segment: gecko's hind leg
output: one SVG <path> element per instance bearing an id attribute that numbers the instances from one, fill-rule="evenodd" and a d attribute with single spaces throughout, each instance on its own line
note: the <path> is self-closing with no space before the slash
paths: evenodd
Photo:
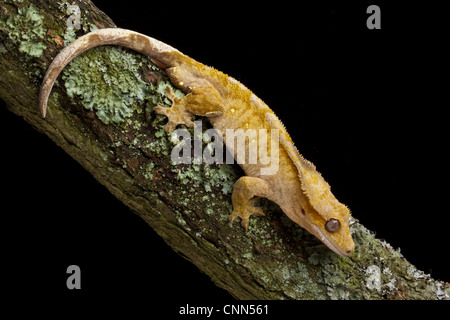
<path id="1" fill-rule="evenodd" d="M 165 127 L 165 132 L 172 132 L 178 124 L 183 124 L 189 127 L 194 126 L 194 121 L 195 115 L 189 111 L 187 107 L 185 98 L 178 98 L 170 87 L 167 87 L 165 93 L 168 98 L 172 101 L 172 107 L 168 108 L 160 106 L 159 105 L 154 107 L 154 111 L 159 114 L 167 116 L 169 120 Z"/>
<path id="2" fill-rule="evenodd" d="M 173 102 L 172 107 L 168 108 L 157 106 L 154 109 L 156 113 L 166 115 L 169 120 L 165 128 L 166 132 L 171 132 L 179 124 L 184 124 L 189 127 L 194 126 L 193 120 L 195 115 L 210 117 L 220 116 L 223 112 L 223 101 L 221 95 L 213 85 L 206 80 L 193 78 L 185 69 L 173 67 L 165 70 L 173 84 L 185 85 L 189 83 L 187 96 L 179 99 L 174 93 L 170 87 L 167 87 L 166 92 L 167 97 Z"/>
<path id="3" fill-rule="evenodd" d="M 259 207 L 253 206 L 258 199 L 257 197 L 266 197 L 269 192 L 269 185 L 266 180 L 254 177 L 245 176 L 238 179 L 233 190 L 232 197 L 233 211 L 228 218 L 232 222 L 235 218 L 240 217 L 242 226 L 244 227 L 247 232 L 248 229 L 250 215 L 264 215 L 263 210 Z"/>

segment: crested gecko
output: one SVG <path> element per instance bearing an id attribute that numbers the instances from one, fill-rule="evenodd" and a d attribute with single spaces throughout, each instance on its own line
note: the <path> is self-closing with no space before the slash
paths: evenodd
<path id="1" fill-rule="evenodd" d="M 253 205 L 259 197 L 265 197 L 278 204 L 284 213 L 292 220 L 315 236 L 338 255 L 347 256 L 353 252 L 354 245 L 349 226 L 350 211 L 344 204 L 340 203 L 330 191 L 330 187 L 312 163 L 306 160 L 298 151 L 282 123 L 268 106 L 243 85 L 233 78 L 219 71 L 198 62 L 166 44 L 155 39 L 133 31 L 116 28 L 107 28 L 91 32 L 79 38 L 61 51 L 51 63 L 41 86 L 39 107 L 42 117 L 46 116 L 48 98 L 54 83 L 62 69 L 74 58 L 90 48 L 103 45 L 118 45 L 130 48 L 151 58 L 154 63 L 165 71 L 173 85 L 187 94 L 182 98 L 178 98 L 170 88 L 165 92 L 173 104 L 169 109 L 158 105 L 154 109 L 156 113 L 164 115 L 169 119 L 164 129 L 171 133 L 179 123 L 192 128 L 195 115 L 207 117 L 213 127 L 223 134 L 223 140 L 236 159 L 236 148 L 226 143 L 225 132 L 229 129 L 255 129 L 278 130 L 276 139 L 269 134 L 266 147 L 278 160 L 278 171 L 264 174 L 262 170 L 265 166 L 260 159 L 255 163 L 240 163 L 245 175 L 236 181 L 232 194 L 233 210 L 229 217 L 231 222 L 238 217 L 247 232 L 251 215 L 264 215 L 263 210 Z M 245 147 L 248 152 L 248 144 L 256 141 L 249 141 Z M 275 142 L 279 148 L 272 147 Z"/>

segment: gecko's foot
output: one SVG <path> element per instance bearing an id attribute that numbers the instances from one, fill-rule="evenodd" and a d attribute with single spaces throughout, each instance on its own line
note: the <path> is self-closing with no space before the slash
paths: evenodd
<path id="1" fill-rule="evenodd" d="M 169 120 L 165 126 L 165 132 L 172 132 L 178 124 L 183 124 L 189 127 L 193 127 L 194 125 L 193 118 L 194 120 L 194 114 L 184 111 L 181 112 L 173 106 L 169 108 L 163 107 L 158 105 L 154 107 L 154 111 L 158 114 L 167 116 Z"/>
<path id="2" fill-rule="evenodd" d="M 165 127 L 165 132 L 172 132 L 178 124 L 183 124 L 189 127 L 195 126 L 193 121 L 195 117 L 192 113 L 186 110 L 185 104 L 183 98 L 178 98 L 174 93 L 170 87 L 167 87 L 166 92 L 167 97 L 172 101 L 172 106 L 169 108 L 163 107 L 158 105 L 154 107 L 154 111 L 158 114 L 165 115 L 169 120 Z"/>
<path id="3" fill-rule="evenodd" d="M 252 215 L 264 216 L 265 215 L 263 211 L 260 207 L 255 207 L 254 204 L 258 199 L 257 198 L 253 198 L 246 203 L 245 204 L 237 205 L 234 204 L 234 209 L 230 215 L 229 217 L 229 221 L 232 222 L 238 217 L 242 218 L 241 219 L 241 224 L 244 228 L 246 232 L 247 230 L 248 232 L 249 220 Z"/>

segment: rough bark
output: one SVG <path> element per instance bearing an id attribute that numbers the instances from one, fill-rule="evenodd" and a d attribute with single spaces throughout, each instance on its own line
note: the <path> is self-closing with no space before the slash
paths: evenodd
<path id="1" fill-rule="evenodd" d="M 70 15 L 67 10 L 69 4 L 35 0 L 0 2 L 0 97 L 6 101 L 8 109 L 21 117 L 60 146 L 133 211 L 141 217 L 176 251 L 211 277 L 212 281 L 239 299 L 448 299 L 450 294 L 448 284 L 434 280 L 414 267 L 397 251 L 354 220 L 352 227 L 357 251 L 349 258 L 339 257 L 287 218 L 275 204 L 264 201 L 267 218 L 251 219 L 250 232 L 246 233 L 238 224 L 229 224 L 227 219 L 231 209 L 230 193 L 234 182 L 240 174 L 239 167 L 230 165 L 173 165 L 170 161 L 170 152 L 173 147 L 170 136 L 163 131 L 164 117 L 155 115 L 151 108 L 158 103 L 168 103 L 163 94 L 167 81 L 163 73 L 147 59 L 134 52 L 109 48 L 96 49 L 82 57 L 59 78 L 49 102 L 49 113 L 45 121 L 38 113 L 38 90 L 45 71 L 51 61 L 67 42 L 94 28 L 113 27 L 114 23 L 89 1 L 73 1 L 81 10 L 81 29 L 68 30 L 66 22 Z M 107 109 L 102 107 L 102 96 L 113 95 Z M 127 106 L 121 103 L 123 95 L 127 97 Z M 98 88 L 94 89 L 87 84 L 98 84 Z M 113 86 L 101 85 L 108 80 Z M 94 68 L 88 61 L 97 61 Z M 88 93 L 95 89 L 95 98 Z"/>

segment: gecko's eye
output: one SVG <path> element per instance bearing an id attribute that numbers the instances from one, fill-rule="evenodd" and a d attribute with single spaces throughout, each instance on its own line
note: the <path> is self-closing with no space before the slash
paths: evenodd
<path id="1" fill-rule="evenodd" d="M 325 225 L 325 229 L 330 232 L 333 233 L 339 230 L 340 226 L 340 224 L 339 220 L 335 219 L 331 219 L 327 221 Z"/>

